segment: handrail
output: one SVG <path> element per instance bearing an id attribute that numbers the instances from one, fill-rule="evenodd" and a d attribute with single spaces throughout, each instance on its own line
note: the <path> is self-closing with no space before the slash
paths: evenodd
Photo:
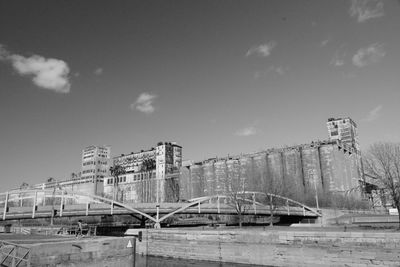
<path id="1" fill-rule="evenodd" d="M 242 191 L 244 192 L 239 192 L 236 194 L 241 195 L 255 195 L 253 194 L 259 195 L 270 196 L 284 200 L 291 203 L 295 204 L 308 210 L 314 214 L 320 217 L 322 216 L 318 211 L 306 205 L 292 199 L 282 196 L 276 194 L 268 193 L 253 191 Z M 197 197 L 199 198 L 190 199 L 189 202 L 194 202 L 210 200 L 217 198 L 232 198 L 231 196 L 221 195 L 213 195 L 215 196 Z M 263 205 L 265 204 L 259 203 Z"/>
<path id="2" fill-rule="evenodd" d="M 137 213 L 147 218 L 152 221 L 156 222 L 156 219 L 145 213 L 137 209 L 131 207 L 120 202 L 107 198 L 99 196 L 82 193 L 79 193 L 67 190 L 61 189 L 46 189 L 42 190 L 38 189 L 27 189 L 25 190 L 15 191 L 11 191 L 7 193 L 0 193 L 0 197 L 2 195 L 8 196 L 11 195 L 15 195 L 19 196 L 23 194 L 27 194 L 29 195 L 24 197 L 24 199 L 30 199 L 35 198 L 36 193 L 42 193 L 43 201 L 47 198 L 73 199 L 78 200 L 78 198 L 87 198 L 91 201 L 97 203 L 102 203 L 109 204 L 112 214 L 113 207 L 116 206 L 123 208 L 134 213 Z M 0 204 L 8 202 L 12 200 L 8 198 L 5 200 L 0 200 Z M 4 221 L 7 208 L 5 204 L 4 211 L 3 219 Z M 34 210 L 32 216 L 34 219 Z M 32 193 L 32 196 L 28 194 Z M 19 198 L 16 199 L 20 200 Z"/>
<path id="3" fill-rule="evenodd" d="M 217 195 L 200 197 L 189 200 L 189 202 L 184 204 L 176 209 L 160 218 L 159 215 L 159 204 L 157 207 L 157 213 L 154 217 L 131 206 L 111 199 L 100 196 L 71 191 L 63 189 L 35 189 L 15 190 L 4 193 L 0 193 L 0 196 L 5 196 L 5 200 L 0 200 L 0 203 L 4 203 L 3 220 L 5 220 L 9 208 L 7 204 L 12 201 L 27 199 L 34 199 L 32 207 L 32 218 L 35 218 L 35 214 L 38 198 L 43 202 L 43 206 L 46 202 L 46 198 L 60 198 L 60 210 L 59 217 L 63 216 L 64 205 L 66 199 L 74 199 L 77 201 L 81 200 L 82 204 L 86 204 L 86 215 L 89 215 L 89 203 L 102 203 L 110 205 L 110 214 L 112 215 L 114 211 L 114 207 L 119 207 L 133 213 L 139 214 L 159 225 L 162 221 L 175 214 L 198 205 L 199 211 L 200 214 L 200 206 L 203 202 L 210 201 L 214 199 L 218 200 L 217 206 L 219 214 L 220 210 L 220 199 L 232 199 L 234 195 Z M 269 205 L 256 201 L 256 196 L 259 195 L 285 200 L 288 215 L 290 215 L 290 206 L 295 207 L 297 206 L 303 208 L 303 214 L 305 217 L 305 210 L 306 210 L 317 216 L 322 216 L 319 212 L 310 207 L 292 199 L 275 194 L 252 191 L 245 191 L 241 192 L 237 192 L 236 195 L 242 201 L 253 204 L 254 214 L 257 214 L 257 207 L 265 207 Z"/>
<path id="4" fill-rule="evenodd" d="M 26 263 L 26 266 L 30 266 L 31 262 L 30 261 L 30 248 L 17 244 L 5 241 L 0 241 L 0 254 L 5 255 L 3 259 L 1 260 L 0 265 L 4 267 L 4 263 L 8 260 L 11 260 L 11 265 L 12 267 L 16 267 L 20 265 L 22 263 Z M 11 249 L 7 252 L 3 252 L 3 248 L 7 246 Z M 27 250 L 23 252 L 21 251 L 22 256 L 19 256 L 18 253 L 20 249 L 22 249 Z"/>

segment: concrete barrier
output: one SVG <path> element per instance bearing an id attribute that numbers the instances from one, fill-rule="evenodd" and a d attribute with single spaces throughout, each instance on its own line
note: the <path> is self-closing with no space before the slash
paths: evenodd
<path id="1" fill-rule="evenodd" d="M 307 230 L 308 231 L 299 231 L 259 230 L 255 231 L 245 230 L 226 231 L 210 230 L 205 231 L 187 230 L 156 229 L 143 231 L 143 241 L 137 243 L 137 252 L 144 255 L 159 256 L 221 262 L 231 262 L 247 264 L 254 264 L 276 266 L 400 266 L 400 233 L 347 232 L 338 232 L 332 231 L 328 232 Z"/>
<path id="2" fill-rule="evenodd" d="M 134 244 L 133 238 L 125 237 L 106 237 L 102 238 L 97 238 L 79 239 L 64 241 L 35 244 L 31 245 L 30 256 L 31 262 L 31 266 L 58 266 L 62 267 L 67 266 L 83 266 L 87 267 L 92 266 L 132 266 L 133 260 L 133 248 L 129 246 Z M 127 265 L 130 261 L 131 264 Z"/>

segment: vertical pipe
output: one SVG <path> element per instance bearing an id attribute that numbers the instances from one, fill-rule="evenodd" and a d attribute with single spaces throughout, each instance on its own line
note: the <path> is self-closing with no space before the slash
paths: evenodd
<path id="1" fill-rule="evenodd" d="M 217 211 L 219 215 L 220 212 L 220 198 L 218 195 L 217 200 Z"/>
<path id="2" fill-rule="evenodd" d="M 321 145 L 318 145 L 317 150 L 317 154 L 319 161 L 320 175 L 321 179 L 321 183 L 323 191 L 321 192 L 324 192 L 324 178 L 323 171 L 322 162 L 320 148 L 321 150 Z"/>
<path id="3" fill-rule="evenodd" d="M 32 218 L 35 218 L 35 214 L 37 201 L 37 193 L 39 192 L 35 191 L 34 199 L 33 204 L 32 214 Z"/>
<path id="4" fill-rule="evenodd" d="M 5 220 L 6 216 L 6 214 L 8 206 L 9 193 L 7 190 L 6 195 L 6 197 L 4 207 L 3 216 L 3 220 Z"/>
<path id="5" fill-rule="evenodd" d="M 64 193 L 62 190 L 61 195 L 61 199 L 60 203 L 61 201 L 60 206 L 60 215 L 58 216 L 62 217 L 63 212 L 64 198 Z"/>
<path id="6" fill-rule="evenodd" d="M 255 197 L 255 193 L 254 192 L 252 196 L 253 204 L 254 214 L 257 214 L 256 205 Z"/>
<path id="7" fill-rule="evenodd" d="M 290 215 L 290 211 L 289 202 L 290 201 L 286 200 L 287 209 L 288 217 Z"/>
<path id="8" fill-rule="evenodd" d="M 284 152 L 284 150 L 282 150 L 281 155 L 281 165 L 282 179 L 283 185 L 287 185 L 287 183 L 286 178 L 287 180 L 286 173 L 286 162 Z"/>

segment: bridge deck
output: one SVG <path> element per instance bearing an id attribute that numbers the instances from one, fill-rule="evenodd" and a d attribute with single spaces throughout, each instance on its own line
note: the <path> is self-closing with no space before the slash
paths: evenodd
<path id="1" fill-rule="evenodd" d="M 135 213 L 122 207 L 116 207 L 115 205 L 111 213 L 111 206 L 107 204 L 97 204 L 91 203 L 88 210 L 86 204 L 64 205 L 61 215 L 60 206 L 55 205 L 54 209 L 56 213 L 55 217 L 85 216 L 116 215 L 133 214 Z M 221 203 L 218 208 L 215 203 L 202 203 L 199 208 L 197 204 L 178 213 L 183 214 L 213 214 L 236 215 L 237 213 L 235 209 L 230 205 Z M 305 210 L 299 207 L 290 207 L 289 214 L 287 208 L 288 207 L 279 207 L 272 212 L 277 216 L 299 216 L 307 218 L 316 218 L 317 215 L 307 210 Z M 27 219 L 32 218 L 32 207 L 9 207 L 5 217 L 6 220 L 21 219 Z M 269 216 L 271 213 L 269 207 L 264 206 L 250 206 L 242 212 L 245 215 L 256 215 Z M 168 214 L 180 208 L 182 208 L 184 203 L 159 203 L 159 214 Z M 157 210 L 155 203 L 138 203 L 133 205 L 128 205 L 147 214 L 156 214 Z M 53 210 L 53 206 L 38 206 L 35 212 L 35 218 L 50 218 Z"/>

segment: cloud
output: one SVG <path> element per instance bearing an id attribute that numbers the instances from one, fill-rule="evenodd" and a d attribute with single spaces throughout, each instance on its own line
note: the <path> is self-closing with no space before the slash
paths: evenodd
<path id="1" fill-rule="evenodd" d="M 147 114 L 150 114 L 154 112 L 155 111 L 155 107 L 153 105 L 154 100 L 157 98 L 157 95 L 145 92 L 141 93 L 135 102 L 130 105 L 131 109 L 135 109 Z"/>
<path id="2" fill-rule="evenodd" d="M 364 22 L 370 19 L 376 18 L 384 16 L 383 1 L 379 0 L 352 0 L 351 5 L 349 10 L 350 16 L 355 17 L 356 17 L 358 22 Z"/>
<path id="3" fill-rule="evenodd" d="M 103 70 L 104 72 L 103 68 L 102 68 L 98 67 L 100 68 L 95 69 L 94 74 L 99 76 L 99 75 L 103 74 Z"/>
<path id="4" fill-rule="evenodd" d="M 269 66 L 267 69 L 259 71 L 255 71 L 254 74 L 254 78 L 257 79 L 262 77 L 268 74 L 269 73 L 275 73 L 280 75 L 284 75 L 288 72 L 288 68 L 287 67 L 277 66 L 279 67 L 275 66 L 271 65 L 273 66 Z"/>
<path id="5" fill-rule="evenodd" d="M 369 122 L 375 121 L 375 120 L 379 118 L 380 114 L 381 111 L 383 107 L 381 106 L 383 105 L 379 105 L 370 111 L 369 112 L 366 117 L 362 119 L 362 121 Z"/>
<path id="6" fill-rule="evenodd" d="M 276 47 L 277 43 L 275 41 L 271 41 L 271 42 L 265 44 L 257 45 L 259 46 L 254 46 L 247 51 L 246 56 L 247 57 L 253 55 L 259 56 L 262 57 L 267 57 L 271 54 L 271 50 L 275 47 Z"/>
<path id="7" fill-rule="evenodd" d="M 345 63 L 344 59 L 345 55 L 345 52 L 341 53 L 337 51 L 334 55 L 331 61 L 330 60 L 330 65 L 337 66 L 335 67 L 343 66 Z"/>
<path id="8" fill-rule="evenodd" d="M 254 126 L 249 126 L 244 128 L 237 130 L 239 131 L 236 131 L 235 135 L 245 137 L 250 136 L 258 134 L 256 133 L 258 132 L 256 127 Z"/>
<path id="9" fill-rule="evenodd" d="M 0 46 L 0 61 L 9 62 L 18 73 L 23 76 L 33 76 L 32 81 L 36 86 L 54 91 L 60 93 L 69 93 L 71 85 L 69 81 L 69 68 L 66 62 L 58 59 L 50 58 L 44 58 L 43 56 L 35 55 L 29 57 L 25 57 L 17 54 L 12 54 L 1 45 Z"/>
<path id="10" fill-rule="evenodd" d="M 330 41 L 329 37 L 328 39 L 322 40 L 320 44 L 321 47 L 323 47 L 327 45 Z"/>
<path id="11" fill-rule="evenodd" d="M 375 63 L 379 61 L 385 56 L 385 52 L 382 44 L 378 44 L 376 43 L 367 47 L 359 49 L 352 59 L 353 64 L 358 67 L 363 67 L 368 65 L 372 63 Z"/>

